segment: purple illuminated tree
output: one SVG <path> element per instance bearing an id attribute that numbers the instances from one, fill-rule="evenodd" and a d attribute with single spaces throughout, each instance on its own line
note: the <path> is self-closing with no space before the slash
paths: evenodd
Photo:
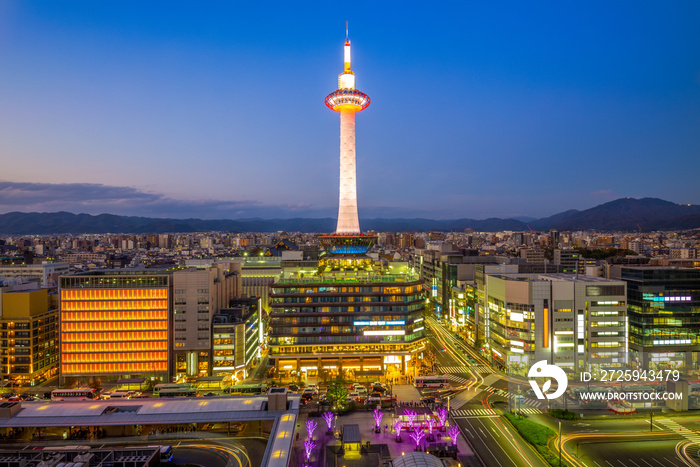
<path id="1" fill-rule="evenodd" d="M 437 411 L 438 418 L 440 422 L 440 428 L 444 427 L 448 416 L 448 412 L 446 408 L 444 407 L 439 407 Z"/>
<path id="2" fill-rule="evenodd" d="M 313 450 L 316 446 L 315 442 L 309 439 L 308 439 L 304 441 L 304 446 L 305 454 L 307 462 L 310 462 L 310 457 Z"/>
<path id="3" fill-rule="evenodd" d="M 456 425 L 451 425 L 448 429 L 448 434 L 452 440 L 452 444 L 456 446 L 457 444 L 457 438 L 460 432 L 460 431 L 459 427 L 455 424 Z"/>
<path id="4" fill-rule="evenodd" d="M 330 433 L 332 432 L 332 427 L 335 416 L 332 412 L 324 412 L 322 416 L 325 421 L 327 425 L 327 432 Z"/>
<path id="5" fill-rule="evenodd" d="M 404 413 L 408 420 L 409 426 L 411 428 L 413 428 L 415 417 L 416 419 L 417 413 L 414 411 L 410 410 L 406 410 Z"/>
<path id="6" fill-rule="evenodd" d="M 420 445 L 422 440 L 425 436 L 425 433 L 422 428 L 416 428 L 413 433 L 410 434 L 411 439 L 415 442 L 416 451 Z"/>
<path id="7" fill-rule="evenodd" d="M 433 430 L 435 422 L 435 420 L 431 417 L 433 416 L 428 416 L 427 422 L 428 430 L 428 436 L 429 440 L 432 440 L 433 436 Z"/>
<path id="8" fill-rule="evenodd" d="M 374 409 L 373 414 L 374 419 L 376 424 L 376 428 L 377 432 L 381 431 L 381 422 L 383 417 L 383 413 L 378 407 Z"/>
<path id="9" fill-rule="evenodd" d="M 317 424 L 315 420 L 307 420 L 306 422 L 306 426 L 308 438 L 309 440 L 313 439 L 313 434 L 316 428 L 317 428 Z"/>
<path id="10" fill-rule="evenodd" d="M 401 430 L 402 426 L 402 421 L 398 418 L 396 418 L 393 423 L 393 426 L 396 433 L 396 440 L 399 441 L 401 440 L 400 435 Z"/>

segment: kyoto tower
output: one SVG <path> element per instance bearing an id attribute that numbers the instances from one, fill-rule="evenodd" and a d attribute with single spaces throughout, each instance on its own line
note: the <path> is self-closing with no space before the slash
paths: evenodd
<path id="1" fill-rule="evenodd" d="M 360 231 L 357 204 L 356 165 L 355 132 L 355 114 L 370 106 L 370 97 L 355 88 L 355 76 L 351 69 L 351 45 L 348 37 L 347 22 L 346 24 L 346 40 L 344 46 L 344 71 L 338 76 L 338 89 L 327 96 L 324 103 L 331 109 L 340 113 L 340 176 L 339 205 L 336 235 L 359 235 Z"/>

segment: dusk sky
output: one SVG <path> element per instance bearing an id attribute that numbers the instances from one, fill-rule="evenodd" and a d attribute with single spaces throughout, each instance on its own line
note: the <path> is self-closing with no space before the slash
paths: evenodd
<path id="1" fill-rule="evenodd" d="M 357 87 L 371 97 L 372 105 L 356 117 L 359 217 L 422 217 L 431 218 L 544 217 L 569 209 L 585 209 L 621 197 L 656 197 L 679 203 L 700 204 L 700 1 L 661 2 L 207 2 L 4 1 L 0 2 L 0 211 L 106 213 L 160 217 L 239 218 L 258 217 L 336 217 L 339 164 L 339 116 L 324 105 L 325 96 L 337 88 L 337 75 L 341 72 L 345 22 L 349 20 Z"/>

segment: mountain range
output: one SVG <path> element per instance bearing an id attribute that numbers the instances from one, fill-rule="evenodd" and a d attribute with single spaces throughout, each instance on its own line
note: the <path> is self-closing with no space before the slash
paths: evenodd
<path id="1" fill-rule="evenodd" d="M 482 220 L 467 219 L 437 220 L 419 218 L 375 219 L 360 219 L 364 230 L 383 231 L 461 231 L 468 228 L 481 232 L 544 230 L 554 229 L 563 230 L 643 231 L 660 230 L 684 230 L 700 228 L 700 205 L 681 205 L 656 198 L 621 198 L 583 211 L 569 210 L 543 219 L 527 220 L 491 218 Z M 0 215 L 0 235 L 19 235 L 127 233 L 154 233 L 219 231 L 242 232 L 274 232 L 278 231 L 303 232 L 333 232 L 336 222 L 334 218 L 248 219 L 222 219 L 218 220 L 186 219 L 169 219 L 123 216 L 108 214 L 93 215 L 64 212 L 48 213 L 33 213 L 12 212 Z"/>

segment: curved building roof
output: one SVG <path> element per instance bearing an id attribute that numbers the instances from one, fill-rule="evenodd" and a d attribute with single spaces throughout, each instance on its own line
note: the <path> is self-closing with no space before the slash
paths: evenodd
<path id="1" fill-rule="evenodd" d="M 409 452 L 392 460 L 393 467 L 444 467 L 445 465 L 442 460 L 430 454 L 423 452 Z"/>

